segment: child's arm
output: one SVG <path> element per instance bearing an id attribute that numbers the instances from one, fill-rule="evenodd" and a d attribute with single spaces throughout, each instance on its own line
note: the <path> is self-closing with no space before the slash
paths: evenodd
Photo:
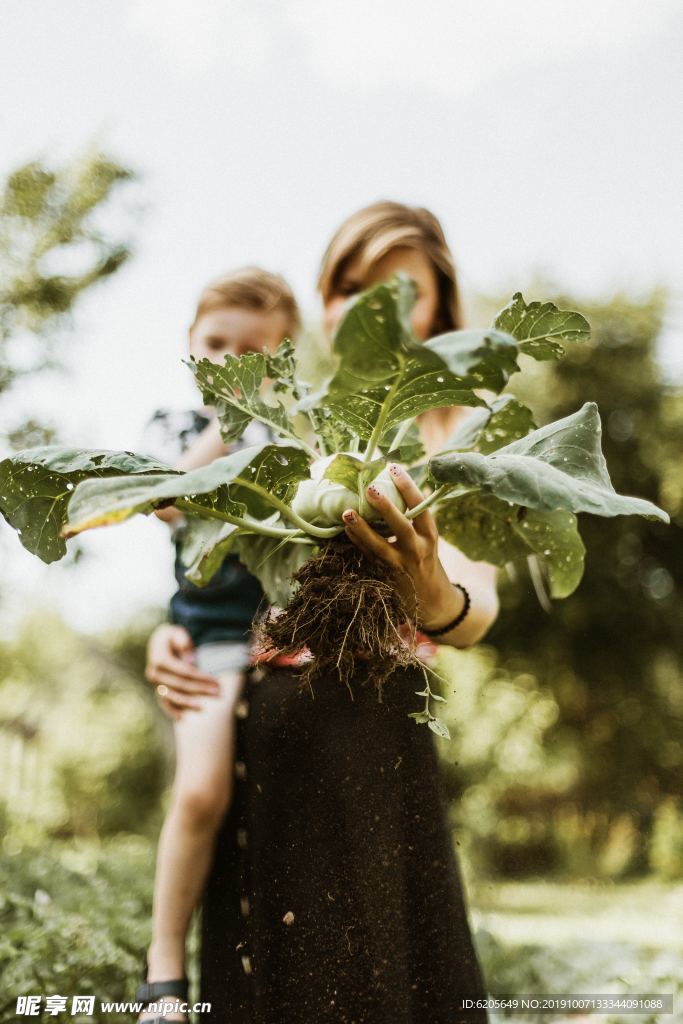
<path id="1" fill-rule="evenodd" d="M 212 419 L 174 464 L 173 468 L 178 470 L 187 471 L 209 463 L 229 452 L 231 446 L 225 444 L 220 433 L 219 421 L 212 410 Z M 155 515 L 169 524 L 173 523 L 182 514 L 176 507 L 170 507 L 156 510 Z"/>

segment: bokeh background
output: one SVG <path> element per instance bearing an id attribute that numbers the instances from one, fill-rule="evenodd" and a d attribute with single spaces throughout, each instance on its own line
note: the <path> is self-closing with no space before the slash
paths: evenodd
<path id="1" fill-rule="evenodd" d="M 512 388 L 547 423 L 594 399 L 602 412 L 606 458 L 617 490 L 661 503 L 673 518 L 669 527 L 643 520 L 581 518 L 588 568 L 578 592 L 544 610 L 525 570 L 501 576 L 502 616 L 480 648 L 441 656 L 453 686 L 447 712 L 454 740 L 439 743 L 448 779 L 454 837 L 464 870 L 478 946 L 490 992 L 680 992 L 683 973 L 683 339 L 682 106 L 683 11 L 677 0 L 648 5 L 627 0 L 423 0 L 286 0 L 99 0 L 3 0 L 0 45 L 0 455 L 41 442 L 135 450 L 155 408 L 199 403 L 182 358 L 199 288 L 220 271 L 252 261 L 286 274 L 299 296 L 314 338 L 319 312 L 314 289 L 318 260 L 333 229 L 353 209 L 383 197 L 429 206 L 441 218 L 455 254 L 470 324 L 485 324 L 516 290 L 584 312 L 594 328 L 592 339 L 556 364 L 528 364 Z M 148 935 L 154 850 L 172 766 L 171 733 L 143 678 L 144 644 L 173 590 L 171 548 L 162 522 L 138 520 L 80 538 L 63 562 L 44 567 L 0 522 L 0 790 L 1 848 L 0 1021 L 14 1020 L 16 992 L 85 993 L 124 999 L 132 990 Z M 624 1021 L 657 1021 L 657 1014 L 627 1015 Z"/>

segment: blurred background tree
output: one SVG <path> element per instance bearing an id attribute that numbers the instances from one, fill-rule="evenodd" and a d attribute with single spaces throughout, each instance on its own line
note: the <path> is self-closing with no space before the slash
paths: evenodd
<path id="1" fill-rule="evenodd" d="M 112 240 L 100 224 L 102 211 L 109 207 L 120 184 L 133 180 L 133 172 L 93 148 L 57 169 L 37 159 L 12 171 L 0 191 L 0 402 L 18 378 L 63 366 L 63 334 L 57 329 L 66 327 L 80 296 L 93 285 L 117 272 L 131 255 L 130 243 Z M 32 418 L 7 425 L 0 433 L 0 446 L 16 450 L 54 440 L 56 427 Z"/>
<path id="2" fill-rule="evenodd" d="M 585 878 L 612 880 L 648 876 L 645 886 L 683 879 L 683 642 L 679 631 L 683 598 L 683 389 L 663 379 L 655 349 L 668 296 L 659 289 L 639 301 L 620 294 L 601 302 L 563 295 L 539 280 L 524 288 L 525 298 L 544 297 L 585 313 L 594 328 L 590 343 L 570 346 L 563 361 L 539 364 L 529 359 L 510 389 L 533 409 L 539 425 L 572 412 L 587 400 L 597 401 L 604 427 L 603 447 L 616 490 L 649 498 L 671 512 L 670 527 L 635 517 L 609 520 L 581 516 L 581 530 L 587 549 L 585 578 L 573 596 L 544 610 L 523 564 L 511 578 L 501 573 L 502 614 L 484 644 L 469 652 L 443 648 L 440 663 L 449 679 L 447 714 L 454 740 L 438 742 L 450 789 L 452 821 L 480 929 L 477 939 L 491 992 L 599 989 L 603 979 L 629 961 L 633 977 L 680 975 L 679 945 L 665 964 L 653 939 L 649 950 L 615 944 L 624 898 L 642 922 L 653 904 L 650 889 L 619 897 L 579 889 Z M 164 610 L 157 608 L 101 636 L 81 636 L 50 609 L 35 607 L 12 638 L 0 639 L 0 817 L 3 839 L 0 963 L 13 992 L 43 987 L 125 998 L 148 935 L 155 848 L 172 762 L 171 730 L 143 677 L 145 642 Z M 11 173 L 0 197 L 0 399 L 19 381 L 68 365 L 69 327 L 80 296 L 122 267 L 132 250 L 103 226 L 119 187 L 134 175 L 111 159 L 93 151 L 57 170 L 35 161 Z M 0 425 L 0 450 L 56 441 L 56 429 L 35 415 Z M 571 909 L 590 917 L 598 900 L 615 935 L 582 957 L 581 925 Z M 510 296 L 477 298 L 472 322 L 487 323 Z M 0 1022 L 13 1019 L 14 1003 L 0 1000 Z M 544 940 L 536 946 L 523 929 L 525 919 Z M 541 875 L 545 885 L 524 888 L 522 877 Z M 568 876 L 576 881 L 567 896 L 558 882 Z M 565 932 L 557 933 L 560 904 Z"/>
<path id="3" fill-rule="evenodd" d="M 629 516 L 608 521 L 584 514 L 579 525 L 587 549 L 585 575 L 575 594 L 543 611 L 524 565 L 513 580 L 501 578 L 502 613 L 486 640 L 489 651 L 473 652 L 467 671 L 461 654 L 450 655 L 457 693 L 451 702 L 460 766 L 451 765 L 452 794 L 462 796 L 462 814 L 480 840 L 477 853 L 502 875 L 559 869 L 617 877 L 665 864 L 668 875 L 683 877 L 683 651 L 683 389 L 663 379 L 655 350 L 668 296 L 660 288 L 639 301 L 620 294 L 602 302 L 556 294 L 547 285 L 528 287 L 524 297 L 552 297 L 561 308 L 580 309 L 594 328 L 588 344 L 570 345 L 561 361 L 524 366 L 524 373 L 511 381 L 511 390 L 533 408 L 539 425 L 565 416 L 590 399 L 598 403 L 604 430 L 603 447 L 612 480 L 618 492 L 642 496 L 665 506 L 672 517 L 671 526 Z M 486 323 L 505 301 L 482 300 L 476 319 Z"/>
<path id="4" fill-rule="evenodd" d="M 666 296 L 657 291 L 640 302 L 619 295 L 602 303 L 556 295 L 557 304 L 585 312 L 594 328 L 591 343 L 571 347 L 560 363 L 529 364 L 510 389 L 534 408 L 539 424 L 563 416 L 590 398 L 598 403 L 605 427 L 604 448 L 615 487 L 662 503 L 673 516 L 670 527 L 643 520 L 580 518 L 588 555 L 585 577 L 575 594 L 544 611 L 523 565 L 512 580 L 501 574 L 502 614 L 484 644 L 470 651 L 442 648 L 441 666 L 449 678 L 447 709 L 453 741 L 438 741 L 449 785 L 453 827 L 467 881 L 477 943 L 490 992 L 587 991 L 647 991 L 653 978 L 673 992 L 683 974 L 679 919 L 652 921 L 652 905 L 678 898 L 683 871 L 683 807 L 680 796 L 683 737 L 683 665 L 678 625 L 681 613 L 683 488 L 683 391 L 661 379 L 655 351 Z M 74 991 L 127 999 L 149 932 L 155 847 L 170 778 L 172 751 L 170 727 L 143 676 L 145 640 L 162 613 L 161 608 L 101 636 L 81 636 L 47 608 L 30 608 L 21 629 L 0 643 L 0 822 L 2 826 L 0 971 L 7 977 L 7 991 Z M 475 321 L 485 324 L 507 299 L 482 300 Z M 15 1020 L 13 999 L 0 997 L 0 1022 Z M 547 284 L 524 288 L 526 298 L 553 295 Z M 639 940 L 624 936 L 624 915 L 638 924 Z M 189 962 L 196 980 L 196 957 Z"/>

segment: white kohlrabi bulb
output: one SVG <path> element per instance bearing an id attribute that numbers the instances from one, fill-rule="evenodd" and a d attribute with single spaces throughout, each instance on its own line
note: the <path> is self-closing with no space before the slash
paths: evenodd
<path id="1" fill-rule="evenodd" d="M 302 481 L 299 485 L 292 504 L 293 511 L 310 523 L 321 526 L 330 526 L 341 525 L 341 517 L 344 509 L 353 508 L 369 521 L 382 519 L 363 494 L 360 500 L 357 492 L 324 477 L 324 472 L 337 455 L 335 454 L 315 461 L 311 467 L 311 479 Z M 396 505 L 403 512 L 406 506 L 387 469 L 385 467 L 372 483 Z M 354 453 L 344 453 L 355 459 Z"/>

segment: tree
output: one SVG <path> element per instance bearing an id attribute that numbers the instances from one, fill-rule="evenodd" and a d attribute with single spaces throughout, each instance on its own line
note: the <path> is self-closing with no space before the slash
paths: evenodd
<path id="1" fill-rule="evenodd" d="M 64 356 L 57 346 L 60 328 L 66 325 L 81 295 L 93 285 L 115 273 L 132 254 L 129 244 L 111 240 L 97 223 L 97 214 L 110 205 L 112 195 L 122 183 L 132 180 L 133 173 L 104 154 L 92 150 L 62 167 L 54 168 L 35 160 L 12 171 L 0 192 L 0 400 L 20 378 L 62 365 Z M 34 419 L 10 425 L 0 443 L 16 449 L 49 442 L 55 431 Z"/>
<path id="2" fill-rule="evenodd" d="M 638 517 L 623 517 L 610 521 L 582 515 L 581 530 L 587 551 L 585 577 L 570 599 L 553 603 L 550 613 L 544 615 L 528 576 L 503 585 L 503 612 L 487 639 L 498 648 L 503 663 L 532 672 L 542 686 L 551 690 L 560 710 L 558 720 L 543 736 L 547 749 L 568 743 L 581 753 L 582 775 L 573 789 L 562 798 L 584 812 L 605 811 L 613 818 L 628 814 L 641 835 L 631 867 L 644 862 L 647 834 L 657 807 L 667 795 L 683 792 L 683 462 L 683 390 L 664 381 L 656 359 L 656 345 L 667 297 L 660 288 L 639 302 L 620 294 L 605 303 L 557 296 L 559 306 L 582 309 L 594 329 L 590 342 L 568 347 L 567 355 L 561 361 L 535 365 L 515 391 L 532 405 L 541 423 L 566 415 L 587 400 L 597 401 L 605 428 L 603 446 L 613 483 L 619 493 L 640 495 L 666 507 L 673 519 L 669 526 Z M 539 795 L 510 787 L 498 805 L 501 813 L 537 806 Z M 548 793 L 548 808 L 556 801 Z"/>

